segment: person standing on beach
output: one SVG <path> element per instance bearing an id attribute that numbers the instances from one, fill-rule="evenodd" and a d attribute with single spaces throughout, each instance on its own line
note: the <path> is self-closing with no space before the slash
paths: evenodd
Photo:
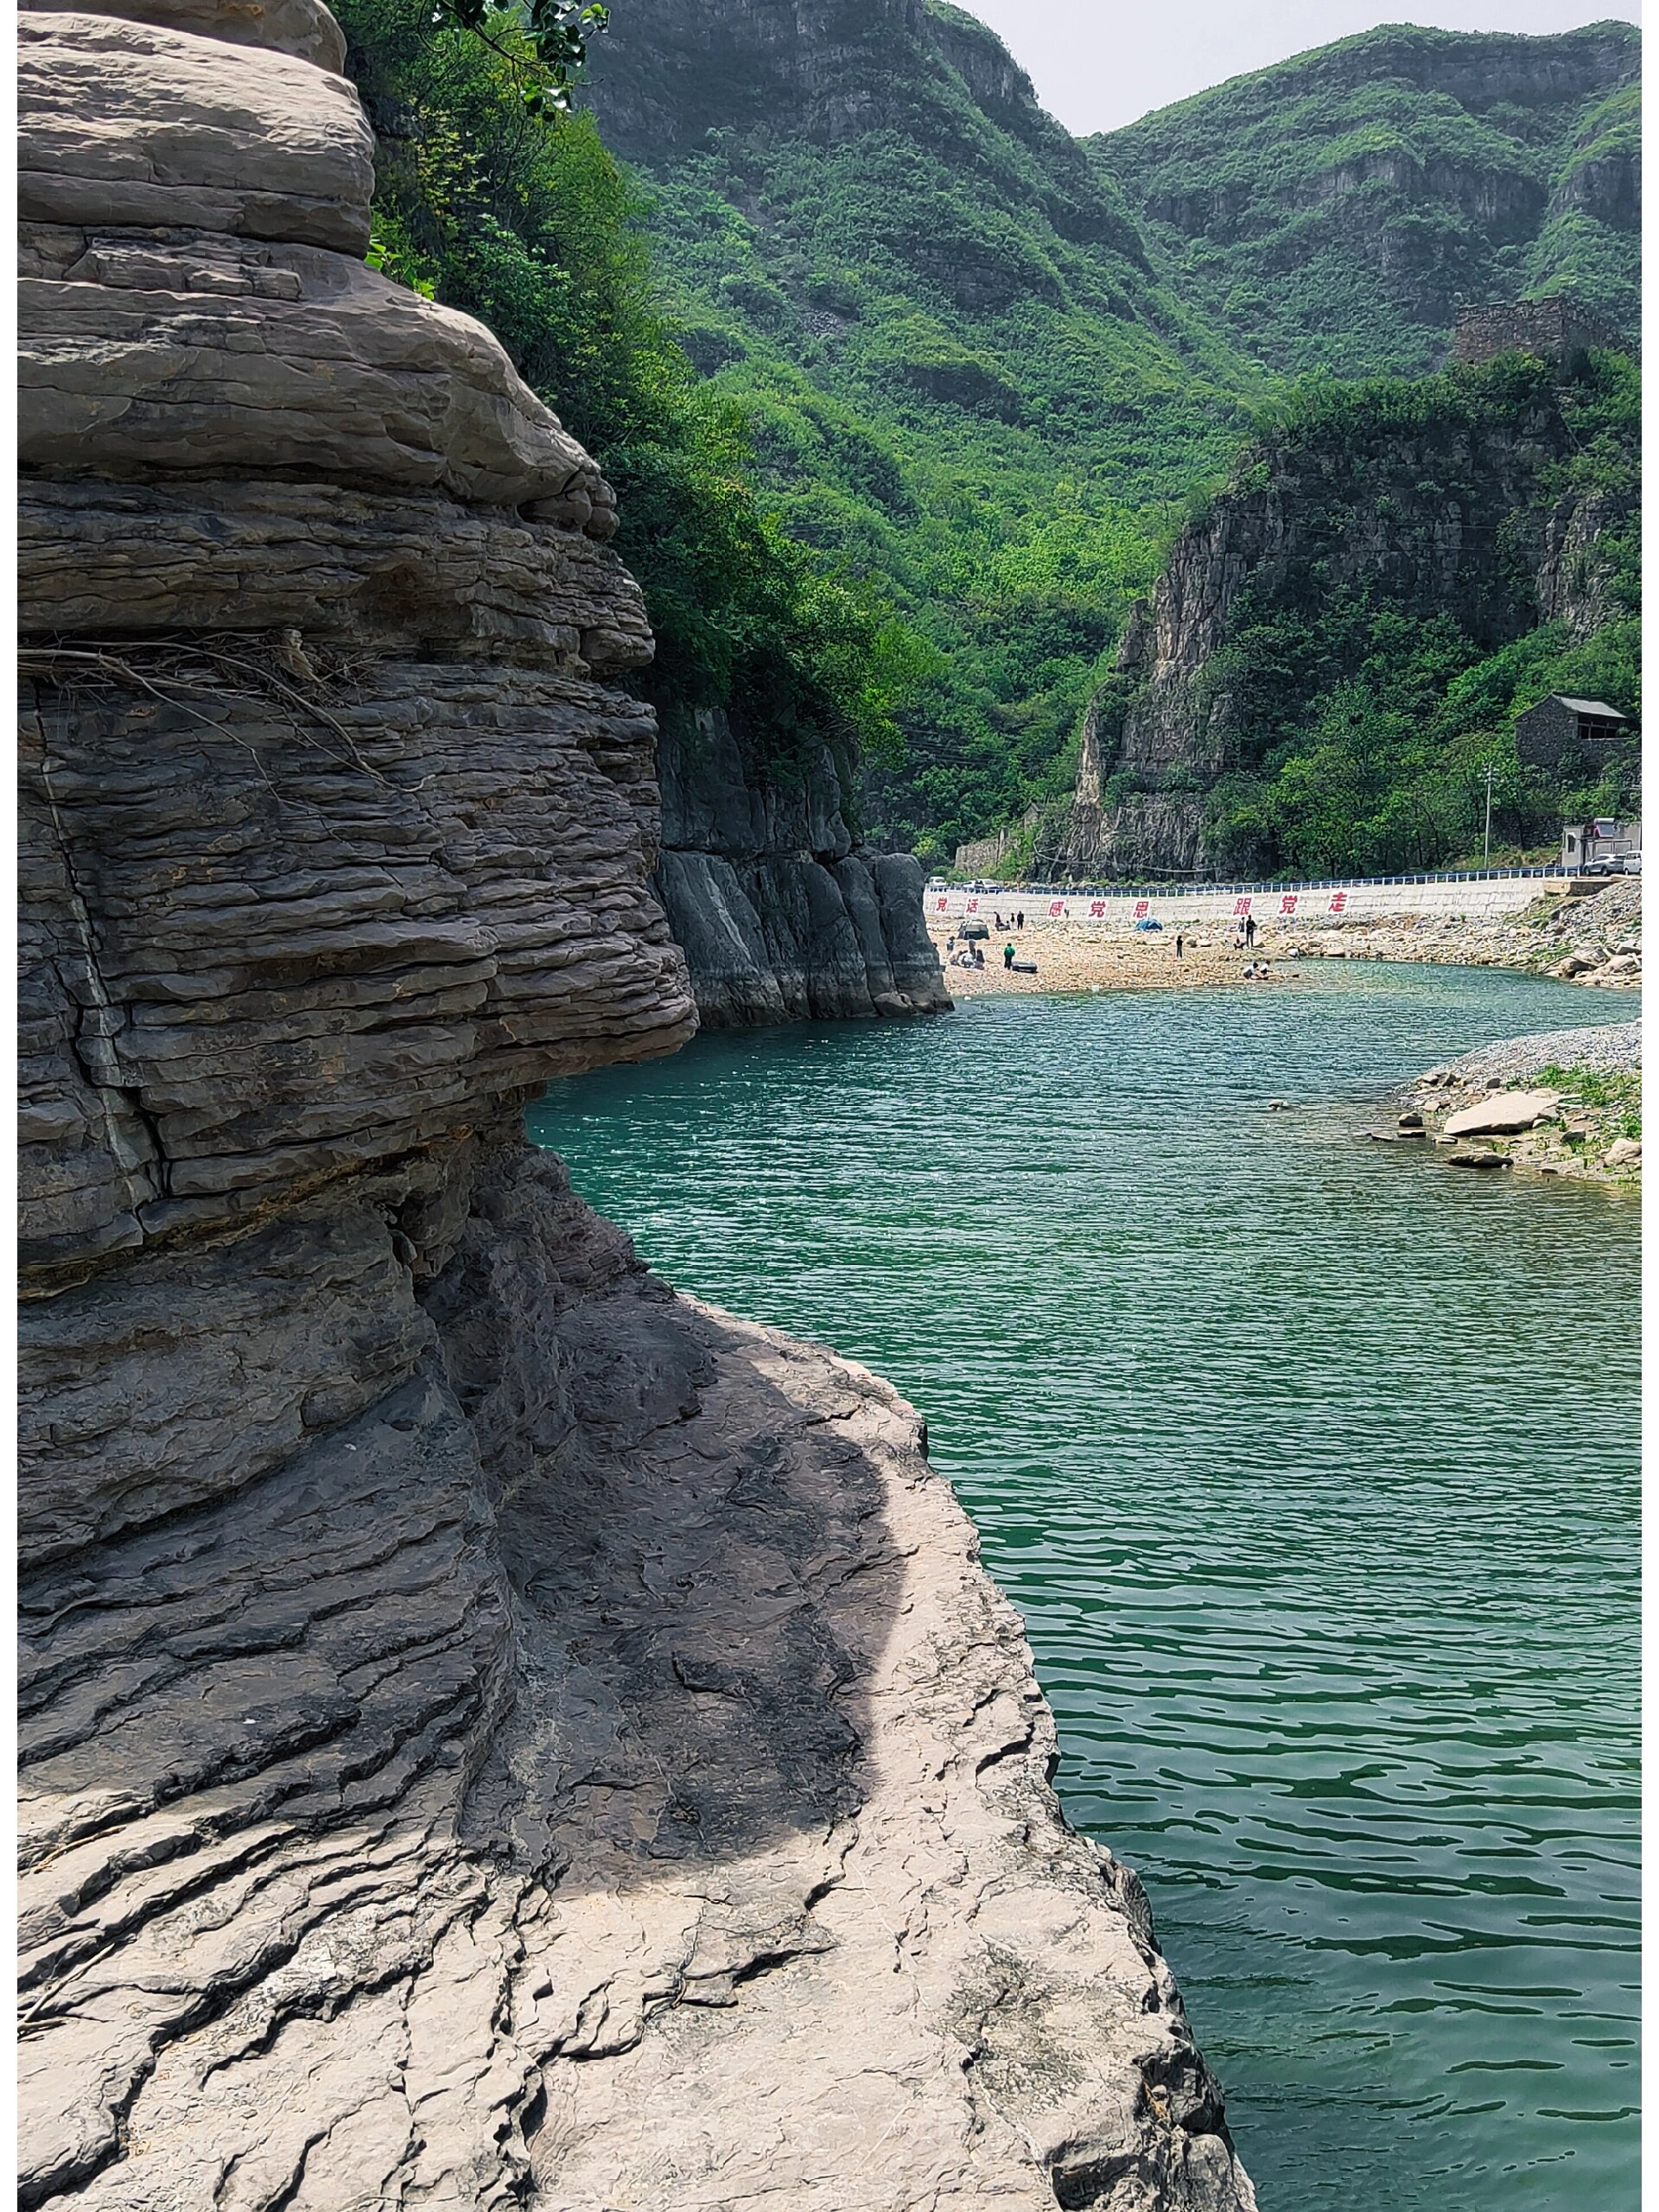
<path id="1" fill-rule="evenodd" d="M 1174 939 L 1174 955 L 1178 962 L 1184 957 L 1184 937 L 1179 931 Z"/>
<path id="2" fill-rule="evenodd" d="M 1005 971 L 1012 971 L 1017 947 L 1011 942 L 1005 944 L 1004 955 Z"/>
<path id="3" fill-rule="evenodd" d="M 1247 948 L 1253 949 L 1256 932 L 1256 927 L 1253 916 L 1247 915 L 1244 926 L 1245 941 Z"/>

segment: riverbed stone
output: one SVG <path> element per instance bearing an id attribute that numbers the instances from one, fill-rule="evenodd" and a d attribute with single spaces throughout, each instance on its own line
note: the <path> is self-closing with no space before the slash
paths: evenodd
<path id="1" fill-rule="evenodd" d="M 1443 1126 L 1444 1134 L 1452 1137 L 1520 1133 L 1554 1116 L 1560 1103 L 1560 1094 L 1554 1090 L 1499 1091 L 1448 1116 Z"/>

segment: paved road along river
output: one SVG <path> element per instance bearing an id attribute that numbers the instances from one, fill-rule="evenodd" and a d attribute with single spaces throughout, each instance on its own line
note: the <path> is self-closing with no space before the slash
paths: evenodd
<path id="1" fill-rule="evenodd" d="M 1620 1192 L 1455 1172 L 1418 1151 L 1354 1142 L 1357 1099 L 1481 1041 L 1632 1014 L 1632 1003 L 1492 971 L 1365 966 L 1273 989 L 983 1000 L 930 1024 L 790 1029 L 702 1039 L 675 1061 L 556 1085 L 533 1126 L 671 1280 L 735 1309 L 831 1343 L 889 1376 L 929 1417 L 934 1452 L 982 1528 L 987 1562 L 1023 1610 L 1060 1727 L 1069 1812 L 1138 1866 L 1267 2212 L 1613 2212 L 1636 2204 L 1637 1206 Z"/>

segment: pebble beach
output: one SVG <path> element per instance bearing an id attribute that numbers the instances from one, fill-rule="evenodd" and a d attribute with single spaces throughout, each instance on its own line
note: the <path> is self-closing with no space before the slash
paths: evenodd
<path id="1" fill-rule="evenodd" d="M 982 969 L 954 966 L 946 946 L 961 925 L 942 918 L 929 924 L 953 997 L 1099 989 L 1192 988 L 1253 983 L 1246 970 L 1265 960 L 1270 970 L 1267 988 L 1315 961 L 1335 958 L 1515 968 L 1594 988 L 1637 990 L 1641 985 L 1641 885 L 1624 879 L 1586 898 L 1542 897 L 1522 914 L 1496 919 L 1409 915 L 1373 922 L 1330 920 L 1287 926 L 1262 925 L 1251 948 L 1239 947 L 1230 929 L 1208 926 L 1184 937 L 1182 957 L 1177 958 L 1173 930 L 1139 931 L 1083 921 L 1028 917 L 1025 930 L 1005 929 L 980 942 L 986 959 Z M 1004 966 L 1003 949 L 1009 943 L 1036 973 L 1009 972 Z"/>

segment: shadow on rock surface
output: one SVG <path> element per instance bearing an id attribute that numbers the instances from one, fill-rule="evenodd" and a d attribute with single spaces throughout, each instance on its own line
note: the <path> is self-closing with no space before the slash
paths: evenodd
<path id="1" fill-rule="evenodd" d="M 259 1330 L 260 1300 L 286 1312 L 287 1275 L 245 1265 L 254 1238 L 216 1247 L 247 1294 L 219 1301 L 240 1363 L 181 1401 L 156 1446 L 197 1471 L 180 1490 L 135 1491 L 123 1458 L 99 1541 L 58 1552 L 24 1586 L 24 2206 L 74 2198 L 83 2212 L 196 2212 L 257 2203 L 315 2212 L 399 2206 L 722 2209 L 769 2193 L 797 2212 L 879 2212 L 915 2202 L 1252 2212 L 1214 2090 L 1122 1869 L 1065 1827 L 1048 1783 L 1054 1736 L 1016 1617 L 980 1572 L 971 1525 L 922 1456 L 920 1421 L 885 1383 L 827 1353 L 674 1296 L 572 1192 L 558 1161 L 499 1135 L 367 1190 L 315 1339 Z M 273 1465 L 203 1500 L 223 1434 L 254 1406 L 276 1435 L 260 1352 L 320 1424 Z M 174 1279 L 162 1255 L 130 1262 L 98 1342 L 141 1351 Z M 413 1364 L 364 1408 L 378 1359 Z M 385 1268 L 360 1258 L 376 1241 L 403 1272 L 389 1311 Z M 83 1408 L 89 1466 L 108 1390 Z M 133 1526 L 142 1499 L 195 1499 Z M 53 1325 L 64 1362 L 79 1340 L 71 1317 Z"/>
<path id="2" fill-rule="evenodd" d="M 889 1554 L 881 1522 L 882 1484 L 860 1446 L 838 1434 L 833 1408 L 804 1406 L 736 1369 L 753 1347 L 687 1306 L 650 1308 L 636 1299 L 625 1323 L 626 1369 L 612 1370 L 601 1308 L 578 1334 L 577 1396 L 587 1414 L 579 1459 L 520 1490 L 503 1516 L 501 1535 L 527 1668 L 559 1682 L 557 1749 L 545 1772 L 550 1801 L 569 1807 L 606 1881 L 648 1879 L 652 1868 L 743 1859 L 788 1834 L 824 1836 L 856 1809 L 862 1661 L 837 1641 L 817 1600 L 824 1584 L 859 1572 L 873 1584 L 868 1634 L 878 1649 L 883 1633 L 879 1567 Z M 623 1376 L 680 1395 L 674 1417 L 639 1434 L 594 1417 Z"/>

